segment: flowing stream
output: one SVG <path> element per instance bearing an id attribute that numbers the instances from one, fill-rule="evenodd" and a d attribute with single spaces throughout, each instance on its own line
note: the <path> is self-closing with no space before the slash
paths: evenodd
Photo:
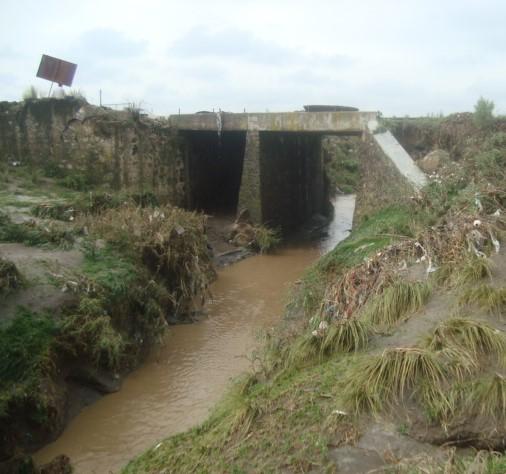
<path id="1" fill-rule="evenodd" d="M 164 438 L 185 430 L 205 420 L 210 410 L 223 395 L 230 380 L 251 366 L 248 358 L 255 346 L 259 332 L 276 324 L 282 317 L 290 285 L 298 279 L 309 265 L 347 236 L 351 227 L 355 203 L 354 195 L 345 195 L 334 198 L 335 216 L 326 238 L 312 245 L 285 248 L 271 255 L 258 255 L 234 264 L 219 271 L 217 280 L 212 287 L 213 298 L 207 305 L 207 317 L 198 323 L 171 327 L 164 344 L 154 352 L 146 362 L 126 378 L 120 391 L 106 396 L 86 408 L 72 420 L 62 435 L 53 443 L 46 446 L 34 456 L 37 463 L 49 462 L 54 456 L 64 453 L 71 457 L 76 474 L 104 474 L 118 471 L 131 459 Z"/>

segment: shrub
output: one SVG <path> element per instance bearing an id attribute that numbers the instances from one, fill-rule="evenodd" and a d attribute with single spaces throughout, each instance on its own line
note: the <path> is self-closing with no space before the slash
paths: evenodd
<path id="1" fill-rule="evenodd" d="M 493 101 L 489 101 L 482 97 L 481 96 L 475 105 L 474 119 L 475 125 L 482 129 L 486 129 L 490 128 L 493 123 L 494 119 L 493 112 L 495 105 Z"/>

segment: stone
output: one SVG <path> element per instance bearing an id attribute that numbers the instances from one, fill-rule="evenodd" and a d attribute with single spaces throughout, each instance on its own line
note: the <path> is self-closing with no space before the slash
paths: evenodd
<path id="1" fill-rule="evenodd" d="M 52 461 L 40 467 L 40 474 L 72 474 L 72 468 L 71 463 L 69 457 L 65 455 L 60 455 L 55 457 Z"/>
<path id="2" fill-rule="evenodd" d="M 426 173 L 433 173 L 439 169 L 441 165 L 450 160 L 450 155 L 445 151 L 440 149 L 436 149 L 429 153 L 422 159 L 417 162 L 418 166 Z"/>
<path id="3" fill-rule="evenodd" d="M 241 209 L 236 220 L 236 222 L 237 224 L 242 223 L 251 223 L 251 219 L 249 210 L 246 208 L 242 208 L 244 209 Z"/>

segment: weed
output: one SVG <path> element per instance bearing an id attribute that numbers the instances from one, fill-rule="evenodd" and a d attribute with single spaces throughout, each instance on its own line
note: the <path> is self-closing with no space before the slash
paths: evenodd
<path id="1" fill-rule="evenodd" d="M 7 293 L 14 289 L 18 288 L 22 284 L 21 277 L 14 263 L 10 261 L 4 259 L 0 257 L 0 296 L 3 293 Z"/>
<path id="2" fill-rule="evenodd" d="M 262 254 L 270 251 L 279 246 L 281 242 L 281 238 L 280 233 L 278 230 L 268 228 L 268 227 L 258 225 L 254 227 L 255 240 L 255 244 Z"/>

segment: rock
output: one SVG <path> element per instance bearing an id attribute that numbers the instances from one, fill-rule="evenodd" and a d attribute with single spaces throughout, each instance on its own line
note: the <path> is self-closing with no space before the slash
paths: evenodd
<path id="1" fill-rule="evenodd" d="M 238 224 L 242 223 L 246 223 L 251 224 L 251 220 L 250 213 L 248 209 L 244 208 L 239 213 L 237 218 L 235 222 Z"/>
<path id="2" fill-rule="evenodd" d="M 422 159 L 417 162 L 418 166 L 426 173 L 432 173 L 436 171 L 442 164 L 450 160 L 450 156 L 445 150 L 437 149 L 427 154 L 427 155 Z"/>
<path id="3" fill-rule="evenodd" d="M 246 208 L 240 211 L 240 212 L 236 220 L 232 226 L 229 235 L 229 240 L 233 245 L 241 247 L 245 247 L 255 241 L 255 230 L 250 220 L 249 212 Z"/>
<path id="4" fill-rule="evenodd" d="M 121 381 L 109 373 L 86 366 L 78 366 L 73 369 L 69 375 L 68 378 L 75 381 L 80 384 L 91 388 L 103 394 L 107 394 L 116 392 L 120 389 Z"/>
<path id="5" fill-rule="evenodd" d="M 72 474 L 72 469 L 70 459 L 67 455 L 59 455 L 53 459 L 50 463 L 45 464 L 40 467 L 40 474 Z"/>
<path id="6" fill-rule="evenodd" d="M 254 231 L 252 227 L 245 227 L 240 231 L 236 234 L 232 240 L 232 244 L 241 247 L 245 247 L 252 243 L 255 239 Z"/>

